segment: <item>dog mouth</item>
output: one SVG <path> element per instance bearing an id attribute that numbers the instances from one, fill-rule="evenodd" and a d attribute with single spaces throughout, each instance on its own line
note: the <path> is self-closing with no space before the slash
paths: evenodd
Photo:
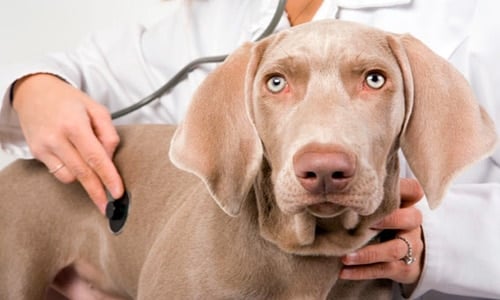
<path id="1" fill-rule="evenodd" d="M 332 203 L 326 202 L 317 204 L 311 205 L 307 208 L 307 212 L 312 216 L 316 218 L 317 233 L 326 233 L 336 231 L 342 228 L 342 230 L 352 230 L 356 228 L 359 224 L 360 220 L 360 215 L 348 207 Z"/>
<path id="2" fill-rule="evenodd" d="M 323 202 L 321 203 L 313 204 L 307 207 L 307 211 L 312 215 L 318 218 L 332 218 L 340 215 L 344 213 L 348 208 L 344 206 L 333 203 L 327 202 Z"/>

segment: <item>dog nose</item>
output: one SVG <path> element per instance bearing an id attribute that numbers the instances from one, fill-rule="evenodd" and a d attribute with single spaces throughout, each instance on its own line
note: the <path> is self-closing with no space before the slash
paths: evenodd
<path id="1" fill-rule="evenodd" d="M 325 194 L 337 192 L 342 190 L 347 186 L 354 176 L 356 169 L 356 163 L 354 157 L 342 151 L 311 151 L 297 154 L 294 158 L 294 168 L 295 174 L 302 186 L 308 191 L 315 194 Z"/>

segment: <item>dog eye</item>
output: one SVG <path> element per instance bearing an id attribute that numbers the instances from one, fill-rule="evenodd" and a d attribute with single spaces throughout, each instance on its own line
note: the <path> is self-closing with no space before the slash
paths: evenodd
<path id="1" fill-rule="evenodd" d="M 384 76 L 381 74 L 377 72 L 372 72 L 368 74 L 365 79 L 367 85 L 372 88 L 375 89 L 379 89 L 384 85 L 386 80 Z"/>
<path id="2" fill-rule="evenodd" d="M 287 85 L 287 81 L 286 80 L 283 76 L 279 75 L 275 75 L 268 79 L 267 83 L 267 87 L 270 92 L 273 93 L 278 93 L 284 90 Z"/>

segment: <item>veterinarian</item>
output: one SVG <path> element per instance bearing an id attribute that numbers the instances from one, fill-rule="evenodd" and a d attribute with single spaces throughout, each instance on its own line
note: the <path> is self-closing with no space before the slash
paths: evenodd
<path id="1" fill-rule="evenodd" d="M 188 62 L 199 57 L 229 53 L 244 41 L 253 40 L 264 30 L 276 9 L 277 1 L 258 1 L 252 0 L 230 1 L 219 0 L 203 1 L 179 1 L 163 20 L 147 29 L 139 26 L 97 33 L 72 52 L 52 54 L 36 65 L 23 66 L 9 74 L 11 80 L 0 83 L 3 99 L 0 115 L 0 148 L 20 157 L 35 157 L 47 165 L 47 170 L 63 183 L 79 180 L 102 213 L 106 204 L 105 186 L 116 199 L 125 191 L 121 180 L 110 159 L 120 141 L 113 125 L 128 123 L 177 123 L 182 119 L 193 91 L 215 66 L 211 64 L 194 70 L 169 93 L 139 110 L 114 121 L 109 114 L 133 103 L 163 84 Z M 411 204 L 421 197 L 421 191 L 415 181 L 402 181 L 402 196 L 405 206 L 380 222 L 379 228 L 397 230 L 400 237 L 380 244 L 366 247 L 342 258 L 346 266 L 341 274 L 344 279 L 390 278 L 402 284 L 406 296 L 417 297 L 424 295 L 425 299 L 458 299 L 444 293 L 471 297 L 500 298 L 500 260 L 496 258 L 500 245 L 500 153 L 498 149 L 494 154 L 474 166 L 453 185 L 443 204 L 436 211 L 430 211 L 422 200 L 417 209 Z M 408 32 L 420 39 L 437 53 L 450 61 L 469 79 L 481 103 L 494 119 L 500 118 L 500 93 L 497 88 L 500 78 L 500 41 L 500 21 L 496 14 L 500 9 L 498 1 L 407 0 L 289 0 L 276 31 L 311 20 L 334 18 L 356 21 L 394 32 Z M 68 280 L 60 285 L 74 300 L 89 292 L 79 278 L 68 275 Z M 403 166 L 405 176 L 412 176 Z"/>

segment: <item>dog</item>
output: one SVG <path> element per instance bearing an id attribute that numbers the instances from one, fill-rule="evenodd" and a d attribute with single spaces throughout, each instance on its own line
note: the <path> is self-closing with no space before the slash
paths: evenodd
<path id="1" fill-rule="evenodd" d="M 0 242 L 0 299 L 43 299 L 47 289 L 59 271 L 69 266 L 98 290 L 129 299 L 390 299 L 391 282 L 387 280 L 343 281 L 337 278 L 342 265 L 338 257 L 368 244 L 380 232 L 369 227 L 400 206 L 398 152 L 400 148 L 423 189 L 430 206 L 437 207 L 453 178 L 463 169 L 492 151 L 496 141 L 493 122 L 476 102 L 467 81 L 448 63 L 411 36 L 393 34 L 350 22 L 332 20 L 307 23 L 240 47 L 206 78 L 195 94 L 183 122 L 177 127 L 165 125 L 137 125 L 118 127 L 121 143 L 114 160 L 127 188 L 130 204 L 126 223 L 119 234 L 112 233 L 107 219 L 100 214 L 79 184 L 61 184 L 36 160 L 16 161 L 0 173 Z"/>

